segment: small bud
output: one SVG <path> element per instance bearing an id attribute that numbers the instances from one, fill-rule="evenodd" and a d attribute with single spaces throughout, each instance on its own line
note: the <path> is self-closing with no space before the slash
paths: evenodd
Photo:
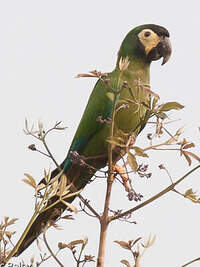
<path id="1" fill-rule="evenodd" d="M 150 134 L 147 134 L 147 138 L 150 140 L 152 140 L 152 133 L 148 133 Z"/>
<path id="2" fill-rule="evenodd" d="M 95 260 L 94 261 L 94 256 L 90 255 L 85 255 L 84 258 L 85 256 L 84 261 L 87 262 L 94 262 Z"/>
<path id="3" fill-rule="evenodd" d="M 131 190 L 128 194 L 128 198 L 130 202 L 131 201 L 133 200 L 137 202 L 137 201 L 141 201 L 141 200 L 143 196 L 144 195 L 139 194 L 141 193 L 137 194 L 136 192 L 132 191 Z"/>
<path id="4" fill-rule="evenodd" d="M 35 144 L 32 144 L 28 146 L 28 149 L 33 150 L 31 151 L 36 151 L 37 150 Z"/>
<path id="5" fill-rule="evenodd" d="M 161 169 L 165 169 L 165 166 L 162 164 L 161 163 L 158 167 Z"/>
<path id="6" fill-rule="evenodd" d="M 150 178 L 152 175 L 152 173 L 148 173 L 147 175 L 146 173 L 146 178 Z"/>

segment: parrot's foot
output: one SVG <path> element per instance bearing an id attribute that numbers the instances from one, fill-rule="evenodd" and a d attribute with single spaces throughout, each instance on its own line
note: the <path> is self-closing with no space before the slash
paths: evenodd
<path id="1" fill-rule="evenodd" d="M 120 176 L 122 180 L 123 185 L 125 189 L 128 193 L 128 195 L 127 195 L 129 200 L 132 201 L 132 200 L 137 201 L 141 201 L 142 196 L 143 197 L 140 193 L 136 193 L 134 189 L 133 189 L 131 185 L 130 180 L 127 174 L 127 170 L 126 167 L 122 166 L 120 166 L 116 164 L 114 167 L 114 171 L 116 171 Z"/>
<path id="2" fill-rule="evenodd" d="M 114 167 L 114 171 L 116 171 L 120 176 L 122 180 L 123 184 L 124 187 L 127 192 L 131 192 L 132 191 L 132 187 L 131 189 L 129 182 L 129 178 L 127 174 L 127 170 L 126 167 L 122 166 L 120 166 L 116 164 Z"/>

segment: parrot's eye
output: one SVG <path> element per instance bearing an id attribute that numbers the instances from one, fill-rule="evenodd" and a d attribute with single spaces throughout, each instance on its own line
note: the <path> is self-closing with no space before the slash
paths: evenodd
<path id="1" fill-rule="evenodd" d="M 145 37 L 149 37 L 151 34 L 152 33 L 148 31 L 147 30 L 144 34 Z"/>

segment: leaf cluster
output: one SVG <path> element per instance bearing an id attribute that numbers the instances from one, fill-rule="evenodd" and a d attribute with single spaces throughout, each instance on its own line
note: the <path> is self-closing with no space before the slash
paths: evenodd
<path id="1" fill-rule="evenodd" d="M 142 237 L 138 237 L 137 239 L 133 240 L 129 240 L 128 242 L 124 241 L 119 241 L 117 240 L 113 242 L 117 243 L 122 248 L 130 251 L 133 257 L 133 265 L 127 260 L 124 259 L 120 261 L 126 266 L 129 267 L 133 266 L 134 267 L 139 267 L 139 264 L 143 255 L 144 255 L 145 250 L 149 248 L 154 244 L 155 240 L 155 236 L 151 237 L 151 235 L 148 240 L 145 242 L 138 242 L 142 240 Z"/>
<path id="2" fill-rule="evenodd" d="M 74 260 L 76 261 L 77 267 L 81 266 L 83 267 L 86 263 L 87 262 L 94 262 L 94 256 L 90 255 L 82 255 L 85 248 L 88 242 L 88 238 L 86 236 L 84 239 L 76 240 L 72 241 L 68 243 L 64 243 L 60 242 L 58 243 L 58 247 L 60 250 L 69 249 L 72 253 Z M 80 245 L 80 247 L 79 251 L 77 250 L 79 245 Z"/>
<path id="3" fill-rule="evenodd" d="M 12 236 L 17 232 L 13 231 L 13 232 L 7 229 L 9 227 L 15 224 L 15 223 L 18 219 L 17 218 L 9 219 L 10 218 L 5 216 L 3 221 L 0 224 L 0 263 L 3 263 L 6 257 L 10 252 L 10 247 L 12 247 L 14 246 L 12 242 Z"/>

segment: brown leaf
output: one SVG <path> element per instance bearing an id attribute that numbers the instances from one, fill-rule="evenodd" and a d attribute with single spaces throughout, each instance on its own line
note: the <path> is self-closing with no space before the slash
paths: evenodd
<path id="1" fill-rule="evenodd" d="M 52 221 L 51 222 L 51 227 L 52 225 L 55 229 L 59 230 L 62 230 L 61 226 Z"/>
<path id="2" fill-rule="evenodd" d="M 19 218 L 15 218 L 11 219 L 11 220 L 7 222 L 7 225 L 11 225 L 15 223 L 18 219 Z"/>
<path id="3" fill-rule="evenodd" d="M 131 249 L 129 244 L 127 242 L 123 241 L 121 241 L 115 240 L 114 242 L 120 245 L 122 248 L 130 250 Z"/>
<path id="4" fill-rule="evenodd" d="M 82 74 L 78 74 L 74 77 L 76 78 L 89 77 L 93 77 L 93 78 L 97 77 L 91 74 L 83 73 Z"/>
<path id="5" fill-rule="evenodd" d="M 47 172 L 44 168 L 44 177 L 47 185 L 49 182 L 51 177 L 51 173 L 49 170 L 47 174 Z"/>
<path id="6" fill-rule="evenodd" d="M 23 179 L 24 182 L 30 185 L 31 185 L 35 190 L 37 186 L 36 185 L 36 181 L 35 180 L 30 174 L 26 173 L 24 175 L 29 179 L 27 180 L 28 179 Z"/>
<path id="7" fill-rule="evenodd" d="M 200 200 L 197 196 L 195 192 L 194 193 L 191 187 L 190 189 L 186 190 L 185 195 L 184 193 L 184 197 L 189 199 L 193 202 L 195 203 L 199 203 L 200 201 Z"/>
<path id="8" fill-rule="evenodd" d="M 41 251 L 42 251 L 38 238 L 37 237 L 36 242 L 37 246 L 40 252 Z"/>
<path id="9" fill-rule="evenodd" d="M 131 267 L 130 263 L 126 260 L 121 260 L 121 264 L 122 263 L 128 267 Z"/>
<path id="10" fill-rule="evenodd" d="M 66 205 L 66 207 L 67 207 L 72 211 L 76 213 L 78 212 L 77 208 L 73 205 L 72 204 L 67 202 L 63 200 L 62 199 L 62 203 Z"/>
<path id="11" fill-rule="evenodd" d="M 12 237 L 13 233 L 14 233 L 16 232 L 6 231 L 5 232 L 6 236 L 10 239 Z"/>
<path id="12" fill-rule="evenodd" d="M 196 160 L 200 162 L 200 157 L 199 157 L 195 154 L 189 151 L 186 152 L 185 150 L 185 154 L 186 153 L 190 156 Z"/>
<path id="13" fill-rule="evenodd" d="M 132 246 L 134 246 L 138 241 L 142 239 L 142 237 L 137 238 L 133 243 Z"/>
<path id="14" fill-rule="evenodd" d="M 71 216 L 73 215 L 66 215 L 62 217 L 61 218 L 61 219 L 72 220 L 73 220 L 75 219 Z"/>
<path id="15" fill-rule="evenodd" d="M 10 217 L 5 216 L 4 219 L 5 224 L 7 227 L 7 225 L 9 218 Z"/>
<path id="16" fill-rule="evenodd" d="M 187 149 L 190 148 L 195 147 L 194 143 L 190 143 L 185 145 L 184 144 L 183 149 Z"/>
<path id="17" fill-rule="evenodd" d="M 60 198 L 62 196 L 64 191 L 66 187 L 67 180 L 65 175 L 64 174 L 61 176 L 61 180 L 59 186 L 59 192 Z"/>
<path id="18" fill-rule="evenodd" d="M 35 189 L 36 189 L 30 180 L 24 179 L 22 179 L 22 181 L 31 186 Z"/>
<path id="19" fill-rule="evenodd" d="M 31 266 L 33 266 L 34 260 L 34 256 L 31 256 L 30 260 Z"/>
<path id="20" fill-rule="evenodd" d="M 188 151 L 182 151 L 181 149 L 182 155 L 184 155 L 184 157 L 185 157 L 187 161 L 189 166 L 190 166 L 192 162 L 190 157 L 188 155 Z"/>
<path id="21" fill-rule="evenodd" d="M 73 246 L 80 244 L 84 244 L 84 240 L 73 240 L 75 241 L 71 241 L 68 245 Z"/>
<path id="22" fill-rule="evenodd" d="M 63 249 L 69 246 L 67 245 L 69 244 L 67 244 L 60 242 L 58 243 L 58 247 L 59 249 Z"/>

